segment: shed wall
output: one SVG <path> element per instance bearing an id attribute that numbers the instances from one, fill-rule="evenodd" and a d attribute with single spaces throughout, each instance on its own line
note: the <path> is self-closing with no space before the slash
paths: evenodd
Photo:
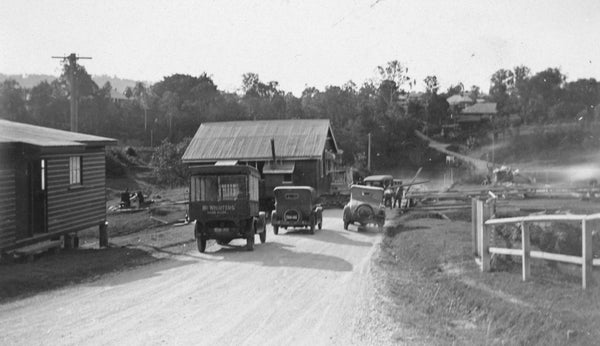
<path id="1" fill-rule="evenodd" d="M 16 239 L 16 204 L 15 181 L 14 167 L 5 162 L 4 164 L 0 163 L 0 241 L 0 248 L 2 248 L 13 243 Z"/>
<path id="2" fill-rule="evenodd" d="M 97 225 L 106 219 L 105 170 L 105 154 L 103 148 L 89 148 L 83 153 L 73 155 L 82 156 L 82 186 L 70 186 L 69 175 L 69 154 L 46 156 L 47 160 L 47 200 L 48 232 L 59 232 L 77 231 Z"/>

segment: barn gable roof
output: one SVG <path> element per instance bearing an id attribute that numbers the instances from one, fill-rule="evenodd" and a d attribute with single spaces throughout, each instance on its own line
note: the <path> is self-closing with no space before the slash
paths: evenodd
<path id="1" fill-rule="evenodd" d="M 182 158 L 183 162 L 189 163 L 222 160 L 265 161 L 272 159 L 271 146 L 271 139 L 274 139 L 276 159 L 307 159 L 321 157 L 326 146 L 327 140 L 330 139 L 335 153 L 338 149 L 332 133 L 329 120 L 317 119 L 299 119 L 297 120 L 274 120 L 219 122 L 205 123 L 200 126 Z"/>
<path id="2" fill-rule="evenodd" d="M 109 145 L 118 143 L 114 139 L 86 134 L 61 130 L 0 119 L 0 142 L 5 143 L 24 143 L 44 148 L 55 147 L 79 147 L 91 145 Z"/>

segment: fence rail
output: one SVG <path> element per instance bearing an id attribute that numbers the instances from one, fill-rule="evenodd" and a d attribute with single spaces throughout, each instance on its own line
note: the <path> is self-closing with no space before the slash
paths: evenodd
<path id="1" fill-rule="evenodd" d="M 530 259 L 533 258 L 582 265 L 582 288 L 585 289 L 592 284 L 592 266 L 600 266 L 600 259 L 593 259 L 592 238 L 592 230 L 588 225 L 589 221 L 600 220 L 600 213 L 585 215 L 538 215 L 493 219 L 494 200 L 485 201 L 474 198 L 472 202 L 472 214 L 473 226 L 472 233 L 474 250 L 478 258 L 478 262 L 482 271 L 490 271 L 491 254 L 518 256 L 522 258 L 522 281 L 527 281 L 530 276 Z M 529 224 L 536 222 L 553 222 L 556 221 L 581 222 L 582 242 L 582 257 L 531 250 Z M 489 243 L 489 234 L 488 227 L 507 224 L 519 224 L 521 231 L 521 249 L 491 247 Z"/>

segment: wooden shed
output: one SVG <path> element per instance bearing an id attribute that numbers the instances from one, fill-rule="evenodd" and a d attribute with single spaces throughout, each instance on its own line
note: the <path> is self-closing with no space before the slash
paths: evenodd
<path id="1" fill-rule="evenodd" d="M 300 185 L 313 187 L 319 195 L 329 193 L 333 174 L 338 171 L 341 163 L 341 156 L 328 119 L 295 119 L 293 120 L 275 120 L 220 122 L 205 123 L 201 125 L 181 159 L 189 165 L 226 164 L 247 164 L 258 168 L 262 179 L 261 199 L 272 199 L 274 187 L 285 185 Z"/>
<path id="2" fill-rule="evenodd" d="M 36 126 L 4 120 L 0 120 L 0 252 L 59 237 L 66 234 L 72 234 L 90 227 L 103 225 L 106 220 L 105 152 L 105 146 L 117 144 L 114 139 Z"/>

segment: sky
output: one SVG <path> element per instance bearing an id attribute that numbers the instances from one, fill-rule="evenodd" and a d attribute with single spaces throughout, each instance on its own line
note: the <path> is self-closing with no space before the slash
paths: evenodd
<path id="1" fill-rule="evenodd" d="M 322 90 L 331 85 L 342 85 L 351 80 L 358 85 L 377 77 L 377 67 L 396 59 L 408 68 L 408 75 L 417 81 L 414 91 L 423 91 L 425 76 L 436 75 L 442 90 L 461 82 L 468 89 L 474 84 L 487 92 L 491 75 L 499 69 L 525 65 L 534 73 L 557 66 L 570 82 L 584 77 L 600 79 L 600 0 L 496 1 L 474 0 L 347 0 L 343 1 L 307 0 L 204 1 L 98 0 L 1 0 L 0 5 L 0 74 L 61 74 L 60 60 L 50 58 L 75 53 L 92 59 L 79 61 L 91 75 L 106 75 L 155 83 L 175 73 L 197 76 L 206 72 L 221 90 L 240 91 L 243 73 L 255 72 L 263 82 L 278 81 L 281 89 L 299 96 L 306 86 Z"/>

